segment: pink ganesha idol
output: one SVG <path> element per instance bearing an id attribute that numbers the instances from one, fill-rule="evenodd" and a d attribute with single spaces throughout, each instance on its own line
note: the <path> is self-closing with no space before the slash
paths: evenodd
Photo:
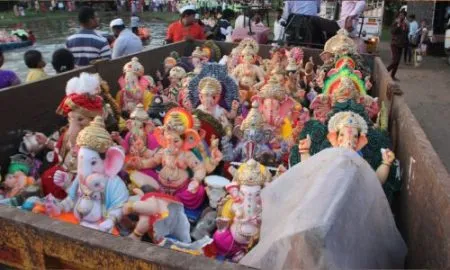
<path id="1" fill-rule="evenodd" d="M 196 147 L 201 143 L 201 139 L 198 133 L 193 128 L 194 121 L 192 116 L 184 108 L 174 108 L 169 111 L 164 118 L 164 125 L 155 129 L 154 134 L 158 142 L 161 146 L 156 153 L 148 158 L 141 159 L 134 164 L 128 165 L 138 170 L 145 169 L 152 169 L 161 166 L 157 179 L 160 185 L 160 189 L 167 194 L 173 195 L 179 199 L 187 209 L 197 209 L 203 204 L 206 194 L 202 181 L 206 175 L 206 171 L 204 163 L 197 158 L 191 150 Z M 189 168 L 193 173 L 192 178 L 189 173 Z"/>
<path id="2" fill-rule="evenodd" d="M 125 168 L 127 168 L 129 163 L 133 164 L 142 159 L 148 158 L 154 153 L 150 150 L 154 150 L 159 147 L 159 146 L 153 133 L 155 127 L 148 114 L 144 109 L 142 104 L 138 104 L 135 110 L 131 113 L 130 118 L 126 123 L 129 131 L 122 140 L 118 132 L 113 132 L 112 135 L 113 140 L 120 144 L 124 149 L 126 154 L 125 163 Z M 142 172 L 156 179 L 157 175 L 154 170 L 142 170 Z"/>
<path id="3" fill-rule="evenodd" d="M 137 57 L 133 57 L 131 61 L 126 64 L 123 68 L 123 76 L 119 80 L 119 84 L 121 88 L 116 97 L 116 101 L 119 105 L 122 112 L 131 113 L 139 103 L 143 104 L 145 110 L 147 110 L 152 100 L 152 96 L 157 90 L 154 80 L 149 76 L 144 74 L 144 69 L 143 65 L 139 62 Z"/>
<path id="4" fill-rule="evenodd" d="M 237 262 L 258 242 L 261 223 L 262 205 L 260 194 L 263 187 L 272 180 L 272 176 L 268 169 L 253 159 L 252 158 L 238 168 L 230 171 L 233 175 L 233 182 L 225 187 L 230 195 L 226 196 L 221 202 L 218 211 L 217 225 L 218 229 L 213 236 L 214 244 L 219 255 Z"/>
<path id="5" fill-rule="evenodd" d="M 290 97 L 285 90 L 284 86 L 280 84 L 276 77 L 272 76 L 269 81 L 261 90 L 258 95 L 253 97 L 252 100 L 257 102 L 262 105 L 259 107 L 267 126 L 277 135 L 281 137 L 284 140 L 289 141 L 292 137 L 292 131 L 293 125 L 292 118 L 292 114 L 296 108 L 300 110 L 301 106 Z"/>

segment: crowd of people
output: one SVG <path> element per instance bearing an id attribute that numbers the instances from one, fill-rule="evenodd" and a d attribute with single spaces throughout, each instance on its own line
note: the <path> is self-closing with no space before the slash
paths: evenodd
<path id="1" fill-rule="evenodd" d="M 419 25 L 415 18 L 414 14 L 407 15 L 406 11 L 401 10 L 391 27 L 391 42 L 392 62 L 387 68 L 390 73 L 393 80 L 398 81 L 396 74 L 403 54 L 405 64 L 410 65 L 417 60 L 417 55 L 422 55 L 426 53 L 426 48 L 428 41 L 428 37 L 427 22 L 424 18 Z M 414 61 L 412 61 L 413 56 L 414 54 Z"/>
<path id="2" fill-rule="evenodd" d="M 115 37 L 114 45 L 111 49 L 108 39 L 97 33 L 96 30 L 99 25 L 99 20 L 97 14 L 93 8 L 89 7 L 84 7 L 79 10 L 78 18 L 81 29 L 75 34 L 68 37 L 66 43 L 66 48 L 57 49 L 53 54 L 51 63 L 56 73 L 66 72 L 78 67 L 86 66 L 99 59 L 112 59 L 139 52 L 143 50 L 143 45 L 141 40 L 135 33 L 135 29 L 131 29 L 127 28 L 123 20 L 119 18 L 111 21 L 110 27 Z M 43 79 L 48 76 L 44 70 L 46 63 L 41 53 L 37 50 L 28 50 L 24 55 L 24 61 L 29 70 L 25 82 L 29 83 Z M 19 78 L 14 72 L 0 69 L 0 84 L 0 89 L 20 84 L 21 82 Z M 3 52 L 0 51 L 0 68 L 3 64 L 4 60 Z"/>
<path id="3" fill-rule="evenodd" d="M 114 36 L 113 41 L 99 34 L 96 30 L 99 26 L 99 19 L 95 10 L 90 7 L 83 7 L 79 10 L 78 19 L 81 27 L 80 31 L 67 39 L 66 48 L 58 50 L 53 54 L 52 65 L 57 73 L 88 65 L 93 61 L 101 59 L 113 59 L 132 54 L 142 51 L 144 47 L 138 33 L 139 19 L 136 12 L 148 5 L 147 1 L 121 1 L 120 5 L 131 4 L 133 14 L 128 28 L 122 18 L 113 19 L 110 23 L 110 28 Z M 253 27 L 264 26 L 261 14 L 257 13 L 240 13 L 224 5 L 223 1 L 211 3 L 199 1 L 196 5 L 188 4 L 176 7 L 181 17 L 169 25 L 165 40 L 167 44 L 187 40 L 200 40 L 211 39 L 219 41 L 230 41 L 234 29 L 247 27 L 250 22 Z M 347 30 L 351 37 L 357 37 L 357 25 L 359 17 L 365 9 L 365 1 L 343 1 L 339 20 L 330 24 L 315 19 L 320 11 L 320 0 L 315 1 L 287 1 L 282 9 L 278 9 L 273 31 L 274 35 L 273 41 L 282 41 L 286 25 L 294 17 L 307 18 L 309 23 L 314 24 L 316 28 L 326 32 L 330 27 L 332 33 L 336 29 L 343 28 Z M 393 79 L 397 80 L 396 73 L 403 53 L 405 64 L 411 64 L 414 56 L 422 54 L 426 51 L 427 37 L 426 20 L 422 20 L 419 25 L 414 14 L 407 15 L 405 11 L 401 11 L 392 26 L 391 35 L 392 63 L 387 67 Z M 24 62 L 30 70 L 25 82 L 30 82 L 42 79 L 48 75 L 44 72 L 45 62 L 40 51 L 30 50 L 24 54 Z M 20 83 L 19 79 L 13 72 L 1 70 L 1 81 L 0 88 L 8 87 Z M 174 1 L 160 2 L 165 5 Z M 3 64 L 3 54 L 0 63 Z"/>

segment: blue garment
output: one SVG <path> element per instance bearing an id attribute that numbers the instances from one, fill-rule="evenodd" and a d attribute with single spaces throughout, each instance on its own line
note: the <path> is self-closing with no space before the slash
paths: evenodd
<path id="1" fill-rule="evenodd" d="M 417 21 L 413 20 L 415 21 L 410 22 L 409 25 L 409 34 L 408 34 L 410 38 L 416 35 L 418 32 L 419 27 Z"/>
<path id="2" fill-rule="evenodd" d="M 287 20 L 290 14 L 306 15 L 315 16 L 319 13 L 321 0 L 289 0 L 285 2 L 282 19 Z"/>
<path id="3" fill-rule="evenodd" d="M 67 39 L 66 44 L 67 49 L 71 51 L 74 56 L 76 66 L 85 66 L 89 65 L 92 60 L 103 59 L 103 58 L 107 59 L 111 58 L 111 49 L 108 42 L 106 38 L 101 36 L 97 34 L 94 30 L 82 29 L 78 33 L 71 36 Z"/>
<path id="4" fill-rule="evenodd" d="M 124 29 L 119 35 L 119 36 L 114 43 L 112 58 L 113 59 L 132 54 L 137 53 L 143 50 L 143 47 L 141 39 L 136 35 L 128 29 Z"/>
<path id="5" fill-rule="evenodd" d="M 105 188 L 104 195 L 105 193 L 104 201 L 105 205 L 104 205 L 106 212 L 106 217 L 110 211 L 116 210 L 120 210 L 127 201 L 128 201 L 129 195 L 128 189 L 120 177 L 116 176 L 108 180 Z M 67 193 L 73 202 L 76 202 L 78 199 L 78 190 L 79 182 L 78 177 L 76 177 L 69 189 Z"/>

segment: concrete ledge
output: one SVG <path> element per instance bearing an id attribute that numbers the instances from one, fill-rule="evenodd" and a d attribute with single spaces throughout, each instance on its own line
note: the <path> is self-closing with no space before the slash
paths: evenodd
<path id="1" fill-rule="evenodd" d="M 32 268 L 41 269 L 48 268 L 48 256 L 73 264 L 76 268 L 91 269 L 225 269 L 253 269 L 239 265 L 226 262 L 224 263 L 201 256 L 195 256 L 163 248 L 147 243 L 135 241 L 124 237 L 116 237 L 109 234 L 54 220 L 42 215 L 21 211 L 14 208 L 0 206 L 0 225 L 2 232 L 0 239 L 2 249 L 8 248 L 17 249 L 20 263 L 9 263 L 14 266 L 22 268 Z M 2 258 L 0 262 L 5 263 L 9 262 Z M 9 260 L 14 261 L 14 257 L 10 256 Z"/>

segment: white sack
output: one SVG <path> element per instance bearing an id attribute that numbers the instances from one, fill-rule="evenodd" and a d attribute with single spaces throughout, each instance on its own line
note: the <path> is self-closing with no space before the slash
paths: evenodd
<path id="1" fill-rule="evenodd" d="M 403 268 L 407 248 L 397 228 L 388 202 L 376 175 L 367 162 L 355 152 L 340 148 L 329 148 L 296 165 L 273 182 L 262 191 L 263 212 L 260 242 L 239 262 L 245 265 L 263 269 L 296 269 Z"/>

